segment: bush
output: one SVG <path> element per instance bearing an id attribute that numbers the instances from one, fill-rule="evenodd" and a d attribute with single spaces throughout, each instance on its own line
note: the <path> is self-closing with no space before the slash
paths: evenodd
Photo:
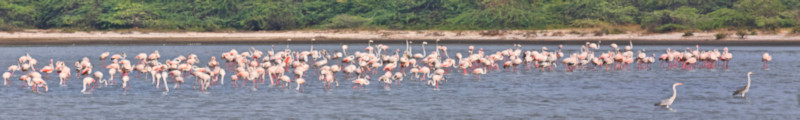
<path id="1" fill-rule="evenodd" d="M 0 25 L 0 31 L 11 32 L 16 31 L 20 31 L 21 29 L 9 26 L 4 25 Z"/>
<path id="2" fill-rule="evenodd" d="M 681 36 L 685 37 L 694 36 L 693 32 L 689 31 L 686 32 Z"/>
<path id="3" fill-rule="evenodd" d="M 603 28 L 602 31 L 606 34 L 618 34 L 625 33 L 621 30 L 622 29 L 614 28 L 610 30 L 606 28 Z"/>
<path id="4" fill-rule="evenodd" d="M 487 31 L 483 31 L 479 33 L 479 35 L 484 36 L 502 36 L 503 34 L 503 32 L 499 30 L 485 30 Z"/>
<path id="5" fill-rule="evenodd" d="M 564 33 L 559 31 L 557 32 L 552 33 L 551 37 L 552 36 L 564 36 Z"/>
<path id="6" fill-rule="evenodd" d="M 604 31 L 594 31 L 594 36 L 602 36 L 606 33 Z"/>
<path id="7" fill-rule="evenodd" d="M 796 34 L 800 33 L 800 26 L 796 27 L 793 28 L 791 33 Z"/>
<path id="8" fill-rule="evenodd" d="M 368 19 L 359 16 L 355 16 L 344 14 L 340 14 L 330 19 L 330 23 L 326 25 L 326 27 L 331 28 L 354 28 L 359 27 L 365 24 L 368 20 Z"/>
<path id="9" fill-rule="evenodd" d="M 723 39 L 727 37 L 729 35 L 726 33 L 718 33 L 714 35 L 717 40 Z"/>
<path id="10" fill-rule="evenodd" d="M 757 32 L 755 31 L 751 31 L 750 35 L 757 35 Z"/>
<path id="11" fill-rule="evenodd" d="M 736 35 L 740 36 L 740 38 L 744 38 L 746 34 L 747 35 L 748 34 L 744 31 L 742 30 L 740 30 L 736 32 Z"/>
<path id="12" fill-rule="evenodd" d="M 605 27 L 610 27 L 612 26 L 608 23 L 597 19 L 581 19 L 577 20 L 573 20 L 570 25 L 570 26 L 574 27 L 585 28 L 593 28 L 602 27 L 607 28 Z"/>
<path id="13" fill-rule="evenodd" d="M 665 32 L 669 32 L 673 31 L 686 29 L 686 27 L 682 25 L 676 24 L 666 24 L 655 28 L 654 31 L 655 32 L 663 33 Z"/>
<path id="14" fill-rule="evenodd" d="M 578 35 L 583 33 L 573 30 L 568 33 L 571 34 Z"/>

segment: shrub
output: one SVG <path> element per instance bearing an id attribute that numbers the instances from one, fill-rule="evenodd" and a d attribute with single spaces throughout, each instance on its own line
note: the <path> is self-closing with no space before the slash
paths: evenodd
<path id="1" fill-rule="evenodd" d="M 499 30 L 485 30 L 487 31 L 483 31 L 479 33 L 482 36 L 502 36 L 503 34 L 504 33 Z"/>
<path id="2" fill-rule="evenodd" d="M 570 25 L 570 26 L 574 27 L 585 28 L 596 28 L 601 27 L 606 28 L 604 27 L 609 27 L 612 25 L 608 23 L 597 19 L 580 19 L 578 20 L 573 20 Z"/>
<path id="3" fill-rule="evenodd" d="M 7 26 L 0 25 L 0 31 L 6 31 L 7 32 L 16 31 L 15 28 Z"/>
<path id="4" fill-rule="evenodd" d="M 594 31 L 594 36 L 602 36 L 606 33 L 604 31 Z M 606 30 L 607 32 L 607 29 Z"/>
<path id="5" fill-rule="evenodd" d="M 551 37 L 552 36 L 564 36 L 564 33 L 559 31 L 557 32 L 552 33 Z"/>
<path id="6" fill-rule="evenodd" d="M 736 32 L 736 35 L 740 36 L 740 38 L 744 38 L 746 34 L 747 35 L 748 34 L 744 31 L 742 30 L 740 30 Z"/>
<path id="7" fill-rule="evenodd" d="M 605 34 L 621 34 L 625 32 L 621 30 L 622 29 L 614 28 L 610 30 L 606 28 L 605 28 L 603 29 L 602 29 Z"/>
<path id="8" fill-rule="evenodd" d="M 330 19 L 330 23 L 326 25 L 326 27 L 331 28 L 352 28 L 359 27 L 365 24 L 368 20 L 368 19 L 359 16 L 355 16 L 344 14 L 340 14 Z"/>
<path id="9" fill-rule="evenodd" d="M 685 37 L 694 36 L 693 32 L 689 31 L 686 32 L 681 36 Z"/>
<path id="10" fill-rule="evenodd" d="M 792 30 L 793 35 L 794 34 L 796 34 L 800 33 L 800 26 L 796 27 L 795 26 Z"/>
<path id="11" fill-rule="evenodd" d="M 726 33 L 718 33 L 714 35 L 717 40 L 723 39 L 727 37 L 729 35 Z"/>
<path id="12" fill-rule="evenodd" d="M 568 33 L 572 34 L 576 34 L 575 35 L 581 34 L 583 33 L 573 30 Z"/>
<path id="13" fill-rule="evenodd" d="M 654 31 L 655 32 L 663 33 L 664 32 L 669 32 L 673 31 L 686 29 L 686 27 L 682 25 L 676 24 L 666 24 L 655 28 Z"/>

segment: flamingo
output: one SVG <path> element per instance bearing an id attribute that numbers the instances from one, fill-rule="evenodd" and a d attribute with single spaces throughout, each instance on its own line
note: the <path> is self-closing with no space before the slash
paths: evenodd
<path id="1" fill-rule="evenodd" d="M 394 79 L 398 81 L 397 83 L 400 84 L 401 81 L 402 83 L 403 79 L 403 73 L 399 72 L 397 72 L 393 75 L 395 76 L 391 79 Z"/>
<path id="2" fill-rule="evenodd" d="M 289 85 L 289 82 L 291 82 L 291 80 L 288 76 L 284 75 L 281 76 L 277 78 L 279 79 L 277 80 L 282 81 L 286 84 L 281 86 L 283 87 L 282 88 Z"/>
<path id="3" fill-rule="evenodd" d="M 66 85 L 66 81 L 70 76 L 69 70 L 65 70 L 60 73 L 59 74 L 60 81 L 60 85 Z"/>
<path id="4" fill-rule="evenodd" d="M 2 75 L 4 81 L 4 85 L 8 85 L 8 82 L 12 74 L 8 72 L 4 72 Z"/>
<path id="5" fill-rule="evenodd" d="M 102 62 L 102 65 L 105 66 L 105 60 L 109 55 L 111 53 L 107 52 L 103 52 L 103 54 L 102 52 L 99 58 Z"/>
<path id="6" fill-rule="evenodd" d="M 434 85 L 436 88 L 434 89 L 439 89 L 439 84 L 440 84 L 443 79 L 444 81 L 444 76 L 439 74 L 435 74 L 437 75 L 433 75 L 431 80 L 427 82 L 429 83 L 428 84 Z"/>
<path id="7" fill-rule="evenodd" d="M 174 76 L 175 82 L 174 87 L 172 88 L 177 89 L 181 88 L 180 87 L 180 84 L 184 82 L 184 80 L 182 76 L 178 75 L 176 76 Z"/>
<path id="8" fill-rule="evenodd" d="M 237 86 L 237 82 L 235 82 L 239 79 L 237 75 L 231 75 L 231 82 L 232 80 L 234 84 L 231 86 L 236 87 Z"/>
<path id="9" fill-rule="evenodd" d="M 106 81 L 102 79 L 103 77 L 103 73 L 99 71 L 96 72 L 92 75 L 96 78 L 95 79 L 99 80 L 98 82 L 106 84 L 103 86 L 107 86 L 107 81 Z"/>
<path id="10" fill-rule="evenodd" d="M 14 74 L 15 71 L 20 71 L 20 67 L 17 65 L 12 65 L 8 67 L 8 71 L 11 71 L 11 74 Z"/>
<path id="11" fill-rule="evenodd" d="M 298 78 L 294 81 L 297 83 L 297 87 L 296 90 L 300 91 L 301 88 L 300 88 L 302 84 L 304 84 L 306 82 L 305 79 L 302 78 Z"/>
<path id="12" fill-rule="evenodd" d="M 39 87 L 43 87 L 45 88 L 45 92 L 48 92 L 49 89 L 48 88 L 46 81 L 45 81 L 40 77 L 36 77 L 32 80 L 33 84 L 32 89 L 32 92 L 34 88 L 36 89 L 35 92 L 39 93 Z"/>
<path id="13" fill-rule="evenodd" d="M 224 69 L 220 69 L 219 67 L 216 67 L 217 70 L 219 70 L 218 76 L 220 80 L 220 84 L 223 85 L 224 85 L 224 78 L 226 73 Z"/>
<path id="14" fill-rule="evenodd" d="M 365 85 L 369 85 L 369 83 L 370 83 L 368 79 L 371 77 L 367 76 L 363 78 L 362 78 L 359 76 L 360 77 L 352 81 L 352 82 L 356 84 L 353 87 L 353 89 L 357 88 L 358 84 L 359 86 L 360 84 L 363 89 Z"/>
<path id="15" fill-rule="evenodd" d="M 112 85 L 114 82 L 114 75 L 116 74 L 117 70 L 115 69 L 109 69 L 108 71 L 110 79 L 109 77 L 109 81 L 112 81 Z"/>
<path id="16" fill-rule="evenodd" d="M 130 87 L 128 86 L 128 82 L 130 78 L 128 77 L 130 76 L 125 75 L 127 76 L 123 76 L 122 79 L 123 83 L 122 84 L 123 91 L 127 91 Z"/>
<path id="17" fill-rule="evenodd" d="M 477 69 L 478 68 L 474 69 L 472 73 L 476 75 L 477 77 L 478 75 L 478 79 L 480 79 L 480 75 L 486 74 L 487 73 L 485 68 L 481 68 Z"/>
<path id="18" fill-rule="evenodd" d="M 50 79 L 49 78 L 49 74 L 51 74 L 54 70 L 53 61 L 51 58 L 50 63 L 49 65 L 44 67 L 41 70 L 40 68 L 40 72 L 46 73 L 46 78 Z"/>
<path id="19" fill-rule="evenodd" d="M 393 76 L 391 72 L 386 72 L 386 73 L 378 78 L 378 81 L 384 82 L 384 87 L 388 87 L 388 85 L 392 83 L 392 80 L 391 80 Z"/>
<path id="20" fill-rule="evenodd" d="M 90 77 L 87 77 L 83 79 L 83 89 L 80 91 L 85 94 L 91 93 L 92 89 L 93 91 L 94 86 L 92 86 L 90 90 L 89 91 L 89 92 L 86 91 L 87 87 L 87 85 L 91 85 L 94 81 L 95 83 L 95 79 L 94 79 Z"/>

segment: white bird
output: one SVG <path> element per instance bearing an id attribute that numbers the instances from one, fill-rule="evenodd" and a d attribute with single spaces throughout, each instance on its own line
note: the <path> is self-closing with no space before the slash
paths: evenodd
<path id="1" fill-rule="evenodd" d="M 8 84 L 8 80 L 11 76 L 11 73 L 7 72 L 3 73 L 2 76 L 4 81 L 4 85 L 7 85 Z"/>

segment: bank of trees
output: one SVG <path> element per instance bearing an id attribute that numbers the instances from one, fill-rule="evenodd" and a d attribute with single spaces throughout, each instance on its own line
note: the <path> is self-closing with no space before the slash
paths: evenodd
<path id="1" fill-rule="evenodd" d="M 544 29 L 586 27 L 606 27 L 639 25 L 641 28 L 656 32 L 695 30 L 710 30 L 723 28 L 773 30 L 798 26 L 800 18 L 800 1 L 796 0 L 0 0 L 0 30 L 29 29 L 33 28 L 46 29 L 52 28 L 86 30 L 141 29 L 190 31 L 253 30 L 277 30 L 343 28 L 374 29 L 402 29 L 406 30 L 427 29 L 462 30 L 501 29 Z"/>

